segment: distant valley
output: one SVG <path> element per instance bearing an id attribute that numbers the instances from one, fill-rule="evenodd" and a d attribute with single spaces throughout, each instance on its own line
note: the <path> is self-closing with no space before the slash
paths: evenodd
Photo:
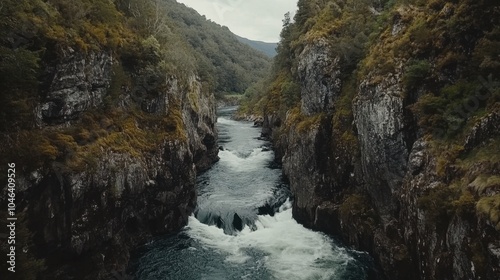
<path id="1" fill-rule="evenodd" d="M 268 56 L 272 58 L 273 57 L 277 54 L 276 50 L 277 46 L 277 43 L 271 43 L 259 41 L 255 41 L 245 38 L 239 36 L 235 34 L 236 38 L 241 42 L 250 46 L 257 50 L 261 51 L 262 52 Z"/>

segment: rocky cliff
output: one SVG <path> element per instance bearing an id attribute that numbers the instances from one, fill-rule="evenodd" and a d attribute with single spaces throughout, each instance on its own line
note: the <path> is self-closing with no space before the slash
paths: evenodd
<path id="1" fill-rule="evenodd" d="M 318 24 L 334 9 L 339 15 L 348 16 L 345 22 L 332 24 L 330 33 L 350 41 L 342 26 L 349 26 L 353 18 L 348 8 L 332 0 L 323 11 L 300 1 L 295 26 L 287 27 L 299 33 L 291 45 L 291 77 L 300 87 L 300 102 L 293 107 L 275 106 L 277 98 L 286 99 L 288 91 L 275 91 L 272 83 L 264 110 L 264 134 L 273 138 L 277 159 L 283 163 L 283 172 L 289 180 L 294 197 L 293 217 L 308 227 L 339 235 L 349 244 L 370 252 L 381 268 L 383 276 L 389 279 L 495 279 L 500 277 L 500 234 L 498 224 L 498 209 L 499 139 L 495 127 L 499 127 L 498 117 L 498 76 L 477 76 L 486 69 L 478 65 L 475 59 L 483 59 L 480 48 L 488 36 L 498 30 L 498 23 L 477 21 L 460 29 L 453 29 L 451 21 L 474 15 L 478 18 L 487 3 L 474 4 L 466 0 L 454 4 L 438 1 L 418 6 L 401 4 L 390 7 L 388 22 L 376 39 L 367 42 L 368 48 L 353 73 L 340 39 L 325 36 L 313 37 L 326 28 Z M 317 16 L 310 30 L 300 25 L 301 7 L 310 7 L 309 14 Z M 373 6 L 360 12 L 366 21 L 384 14 L 384 9 Z M 449 27 L 456 33 L 446 36 L 440 32 Z M 438 34 L 445 37 L 438 42 L 431 39 Z M 492 8 L 491 14 L 499 13 L 497 8 Z M 283 37 L 282 44 L 291 39 Z"/>
<path id="2" fill-rule="evenodd" d="M 116 82 L 121 62 L 105 51 L 82 53 L 69 48 L 64 50 L 54 62 L 45 65 L 46 91 L 33 111 L 37 126 L 20 141 L 19 149 L 30 149 L 29 145 L 34 146 L 31 165 L 20 162 L 26 159 L 20 151 L 20 158 L 2 150 L 17 167 L 16 212 L 23 220 L 18 224 L 29 234 L 24 237 L 24 253 L 35 259 L 44 260 L 43 266 L 39 261 L 20 263 L 27 270 L 45 268 L 38 276 L 44 279 L 106 279 L 125 270 L 131 250 L 155 236 L 176 231 L 185 225 L 196 204 L 195 178 L 197 171 L 207 170 L 216 160 L 218 152 L 214 95 L 204 88 L 196 75 L 192 74 L 184 81 L 166 73 L 158 73 L 163 80 L 150 88 L 155 94 L 141 92 L 143 87 L 123 84 L 116 89 Z M 1 198 L 3 202 L 7 199 L 5 191 Z M 19 147 L 12 143 L 11 147 Z"/>
<path id="3" fill-rule="evenodd" d="M 123 0 L 103 1 L 73 0 L 5 0 L 0 5 L 0 135 L 1 181 L 7 182 L 7 163 L 15 163 L 16 243 L 16 274 L 7 274 L 6 262 L 1 262 L 0 279 L 101 279 L 120 278 L 127 265 L 131 250 L 159 235 L 175 232 L 184 226 L 196 203 L 195 177 L 197 173 L 207 170 L 218 158 L 215 94 L 242 91 L 264 76 L 270 60 L 262 54 L 239 42 L 228 29 L 208 20 L 192 9 L 174 0 Z M 8 192 L 6 183 L 0 195 L 0 217 L 7 217 Z M 1 252 L 9 250 L 8 239 L 0 238 Z"/>

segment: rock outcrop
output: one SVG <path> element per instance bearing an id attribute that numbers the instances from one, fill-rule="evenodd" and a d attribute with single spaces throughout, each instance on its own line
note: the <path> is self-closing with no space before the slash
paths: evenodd
<path id="1" fill-rule="evenodd" d="M 217 133 L 215 125 L 217 120 L 216 113 L 216 102 L 213 94 L 203 91 L 201 83 L 196 76 L 191 76 L 188 82 L 189 88 L 187 92 L 183 92 L 181 99 L 183 104 L 182 115 L 186 131 L 188 135 L 190 149 L 193 153 L 193 158 L 198 172 L 207 170 L 218 157 Z"/>
<path id="2" fill-rule="evenodd" d="M 436 155 L 436 144 L 417 130 L 414 118 L 408 104 L 416 98 L 405 94 L 403 59 L 394 62 L 397 67 L 383 76 L 368 72 L 360 80 L 352 106 L 353 126 L 342 129 L 355 131 L 355 139 L 348 139 L 335 129 L 335 102 L 340 90 L 338 61 L 327 45 L 310 43 L 299 56 L 297 72 L 301 82 L 301 109 L 303 117 L 299 118 L 292 109 L 285 116 L 273 111 L 264 116 L 263 135 L 271 137 L 275 145 L 277 160 L 282 162 L 284 175 L 289 179 L 294 199 L 293 215 L 298 221 L 308 227 L 339 235 L 348 243 L 360 249 L 369 251 L 387 279 L 496 279 L 500 274 L 499 249 L 500 233 L 495 227 L 498 220 L 492 217 L 496 186 L 493 182 L 498 170 L 498 163 L 479 160 L 467 169 L 460 166 L 461 162 L 446 165 L 446 153 L 440 160 Z M 497 110 L 479 119 L 466 136 L 459 152 L 477 150 L 495 142 L 500 124 Z M 483 186 L 488 196 L 461 190 L 455 186 L 463 182 L 473 182 L 468 188 L 478 190 Z M 349 150 L 345 145 L 345 141 L 353 141 L 358 148 Z"/>
<path id="3" fill-rule="evenodd" d="M 165 75 L 166 85 L 158 95 L 134 100 L 133 91 L 125 87 L 120 89 L 119 112 L 124 116 L 128 116 L 138 109 L 143 111 L 134 114 L 158 121 L 139 128 L 138 122 L 132 122 L 129 126 L 117 127 L 112 125 L 100 135 L 124 133 L 124 129 L 141 130 L 155 129 L 159 134 L 166 130 L 176 131 L 172 135 L 167 133 L 160 140 L 156 135 L 154 147 L 147 146 L 147 150 L 136 149 L 130 150 L 117 148 L 112 145 L 93 145 L 98 149 L 78 168 L 69 168 L 64 162 L 54 161 L 40 168 L 18 176 L 18 213 L 24 213 L 27 226 L 34 233 L 33 242 L 37 256 L 46 260 L 47 272 L 44 279 L 109 279 L 115 273 L 125 271 L 131 250 L 146 242 L 154 236 L 178 230 L 184 226 L 195 207 L 197 195 L 195 185 L 196 172 L 208 169 L 218 158 L 215 97 L 204 89 L 196 75 L 189 76 L 187 84 L 181 86 L 178 78 Z M 118 62 L 105 52 L 78 53 L 70 50 L 66 52 L 56 65 L 47 69 L 50 79 L 46 96 L 36 108 L 40 132 L 67 129 L 80 124 L 82 115 L 104 106 L 103 102 L 108 92 L 112 76 L 111 65 Z M 173 118 L 165 128 L 158 128 L 164 118 Z M 132 141 L 133 134 L 123 134 L 125 138 L 119 141 Z M 91 264 L 92 270 L 84 269 Z"/>
<path id="4" fill-rule="evenodd" d="M 407 152 L 403 134 L 405 128 L 403 106 L 402 90 L 400 85 L 401 73 L 387 76 L 380 84 L 370 85 L 368 80 L 361 82 L 357 99 L 353 105 L 355 123 L 361 148 L 361 163 L 363 174 L 363 181 L 370 185 L 366 188 L 377 208 L 384 212 L 389 213 L 396 204 L 391 200 L 398 191 L 406 171 Z"/>
<path id="5" fill-rule="evenodd" d="M 147 158 L 138 159 L 126 154 L 104 150 L 93 169 L 77 173 L 68 173 L 61 170 L 65 167 L 54 165 L 45 175 L 36 177 L 33 173 L 32 180 L 22 180 L 22 187 L 33 199 L 24 202 L 30 228 L 36 233 L 34 239 L 36 247 L 48 261 L 55 263 L 45 277 L 49 279 L 73 278 L 84 279 L 96 278 L 105 279 L 110 271 L 125 271 L 131 249 L 143 243 L 153 236 L 177 230 L 185 225 L 187 218 L 194 209 L 196 201 L 195 181 L 196 171 L 188 145 L 180 141 L 166 142 L 154 154 Z M 94 268 L 88 275 L 81 275 L 82 266 L 90 262 Z M 70 260 L 79 260 L 76 264 Z"/>
<path id="6" fill-rule="evenodd" d="M 321 39 L 311 44 L 306 46 L 299 56 L 298 73 L 301 83 L 302 112 L 307 115 L 311 115 L 325 111 L 330 112 L 333 108 L 333 102 L 338 95 L 341 87 L 339 57 L 331 58 L 331 48 L 326 40 Z"/>
<path id="7" fill-rule="evenodd" d="M 112 56 L 106 52 L 91 52 L 87 54 L 68 48 L 64 52 L 59 62 L 54 66 L 47 69 L 46 73 L 50 78 L 49 89 L 44 100 L 37 109 L 38 115 L 38 122 L 53 123 L 60 123 L 77 118 L 79 113 L 98 107 L 102 103 L 110 84 L 111 78 L 111 68 L 113 61 Z"/>

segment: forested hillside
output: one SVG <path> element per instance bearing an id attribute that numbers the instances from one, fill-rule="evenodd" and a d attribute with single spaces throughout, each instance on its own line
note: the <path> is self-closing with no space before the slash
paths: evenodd
<path id="1" fill-rule="evenodd" d="M 168 11 L 169 17 L 174 21 L 179 33 L 192 46 L 194 50 L 202 55 L 200 62 L 200 66 L 204 71 L 208 71 L 213 78 L 214 89 L 216 93 L 234 93 L 241 94 L 252 84 L 265 77 L 270 64 L 270 59 L 261 53 L 245 44 L 240 43 L 227 27 L 223 27 L 212 21 L 208 21 L 194 10 L 176 2 L 167 0 L 169 6 Z"/>
<path id="2" fill-rule="evenodd" d="M 348 242 L 364 250 L 370 251 L 389 279 L 496 279 L 500 274 L 500 218 L 499 148 L 500 106 L 500 6 L 493 0 L 428 0 L 395 0 L 388 1 L 358 0 L 300 1 L 298 11 L 293 19 L 285 15 L 281 37 L 271 76 L 248 90 L 240 114 L 264 115 L 264 134 L 272 137 L 295 196 L 293 217 L 310 227 L 339 234 Z"/>
<path id="3" fill-rule="evenodd" d="M 259 41 L 256 41 L 245 38 L 238 36 L 237 37 L 239 41 L 251 46 L 256 49 L 264 53 L 269 57 L 274 57 L 277 53 L 276 51 L 277 43 L 271 43 Z"/>
<path id="4" fill-rule="evenodd" d="M 69 2 L 65 1 L 42 1 L 33 0 L 15 1 L 5 0 L 1 7 L 0 12 L 2 20 L 0 29 L 2 62 L 0 83 L 3 91 L 7 94 L 2 94 L 2 114 L 8 115 L 15 107 L 19 108 L 29 106 L 30 100 L 39 97 L 29 93 L 47 85 L 39 82 L 44 78 L 43 67 L 59 52 L 66 48 L 84 52 L 101 49 L 106 50 L 115 55 L 116 59 L 121 60 L 125 74 L 140 69 L 142 79 L 155 79 L 151 75 L 153 70 L 167 71 L 173 75 L 181 76 L 188 72 L 196 70 L 209 90 L 219 93 L 242 93 L 252 83 L 263 77 L 268 67 L 268 58 L 244 44 L 239 43 L 228 29 L 206 20 L 193 10 L 171 0 L 139 1 L 131 0 L 103 1 L 83 0 Z"/>
<path id="5" fill-rule="evenodd" d="M 34 106 L 46 98 L 50 90 L 51 73 L 60 55 L 89 54 L 99 51 L 105 51 L 114 62 L 105 70 L 114 73 L 108 89 L 102 89 L 99 95 L 88 99 L 88 104 L 97 103 L 100 97 L 110 107 L 124 101 L 120 94 L 122 89 L 129 91 L 133 100 L 140 104 L 156 96 L 159 90 L 168 87 L 165 73 L 180 80 L 185 87 L 189 74 L 196 73 L 199 77 L 204 90 L 216 93 L 242 93 L 255 81 L 262 78 L 268 66 L 268 60 L 262 54 L 239 42 L 228 29 L 206 20 L 194 11 L 175 1 L 166 0 L 142 1 L 128 0 L 106 1 L 80 0 L 71 2 L 54 0 L 49 1 L 35 0 L 12 1 L 5 0 L 0 8 L 1 23 L 0 30 L 0 87 L 2 91 L 0 98 L 0 127 L 2 131 L 15 131 L 36 126 L 41 122 L 58 123 L 78 117 L 84 108 L 77 109 L 66 115 L 56 116 Z M 44 157 L 55 158 L 56 151 L 48 146 L 46 141 L 37 141 L 45 147 L 33 147 L 34 151 L 27 151 L 38 163 Z M 63 110 L 60 105 L 51 103 L 55 110 Z"/>

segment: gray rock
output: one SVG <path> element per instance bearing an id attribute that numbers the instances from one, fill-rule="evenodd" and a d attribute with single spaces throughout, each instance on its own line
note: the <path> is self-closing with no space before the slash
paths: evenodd
<path id="1" fill-rule="evenodd" d="M 367 184 L 367 190 L 373 198 L 376 205 L 381 209 L 392 210 L 396 206 L 392 200 L 393 196 L 400 187 L 407 168 L 407 160 L 408 154 L 404 140 L 403 131 L 405 127 L 403 115 L 403 106 L 402 91 L 398 77 L 393 75 L 389 75 L 381 82 L 371 86 L 368 81 L 362 82 L 359 88 L 359 95 L 353 107 L 355 123 L 357 128 L 359 141 L 361 145 L 361 158 L 364 180 Z"/>
<path id="2" fill-rule="evenodd" d="M 396 58 L 396 70 L 381 77 L 371 72 L 361 78 L 357 95 L 353 103 L 354 125 L 360 150 L 346 150 L 332 127 L 333 102 L 341 85 L 335 81 L 339 74 L 335 56 L 326 42 L 319 40 L 306 46 L 300 55 L 298 72 L 302 91 L 302 112 L 308 115 L 322 113 L 323 119 L 311 127 L 296 129 L 288 113 L 268 112 L 264 117 L 262 135 L 272 138 L 275 150 L 276 160 L 282 162 L 284 175 L 289 179 L 294 199 L 293 215 L 296 220 L 307 227 L 339 235 L 348 243 L 359 249 L 369 251 L 388 279 L 498 279 L 500 274 L 499 232 L 492 226 L 487 217 L 481 217 L 467 199 L 442 196 L 457 191 L 450 186 L 450 176 L 456 175 L 471 180 L 485 174 L 498 174 L 498 163 L 485 162 L 472 165 L 465 174 L 437 175 L 436 147 L 424 138 L 418 139 L 417 127 L 407 106 L 416 96 L 405 96 L 403 89 L 403 60 Z M 478 120 L 464 140 L 465 153 L 497 137 L 500 121 L 498 110 Z M 403 32 L 405 27 L 400 18 L 395 18 L 392 33 L 397 36 Z M 352 200 L 345 199 L 353 194 L 360 195 Z M 494 195 L 496 190 L 489 190 L 485 195 Z M 469 188 L 474 188 L 474 182 L 468 181 Z M 348 205 L 347 201 L 364 204 Z M 358 208 L 363 208 L 364 213 L 357 213 Z"/>
<path id="3" fill-rule="evenodd" d="M 339 62 L 340 58 L 331 56 L 331 48 L 326 40 L 320 39 L 311 44 L 306 46 L 299 57 L 298 72 L 301 84 L 301 92 L 302 112 L 306 115 L 311 115 L 323 112 L 331 112 L 333 109 L 333 102 L 338 95 L 341 89 L 340 68 Z"/>
<path id="4" fill-rule="evenodd" d="M 98 107 L 102 102 L 107 92 L 111 79 L 111 68 L 113 61 L 112 56 L 105 52 L 91 52 L 87 54 L 76 52 L 68 49 L 55 67 L 52 80 L 48 91 L 44 100 L 37 108 L 38 124 L 47 123 L 61 123 L 76 118 L 78 114 L 89 109 Z"/>
<path id="5" fill-rule="evenodd" d="M 191 76 L 188 82 L 189 88 L 185 91 L 177 91 L 181 93 L 179 97 L 183 105 L 182 115 L 186 132 L 187 132 L 191 150 L 193 154 L 197 170 L 201 172 L 208 169 L 218 158 L 217 132 L 215 125 L 217 120 L 216 113 L 216 104 L 214 94 L 207 91 L 202 88 L 201 82 L 197 76 Z"/>
<path id="6" fill-rule="evenodd" d="M 464 143 L 464 147 L 466 151 L 469 151 L 475 147 L 480 145 L 486 140 L 490 139 L 500 133 L 499 129 L 500 125 L 500 110 L 497 110 L 484 117 L 476 123 L 470 132 L 467 136 Z"/>

